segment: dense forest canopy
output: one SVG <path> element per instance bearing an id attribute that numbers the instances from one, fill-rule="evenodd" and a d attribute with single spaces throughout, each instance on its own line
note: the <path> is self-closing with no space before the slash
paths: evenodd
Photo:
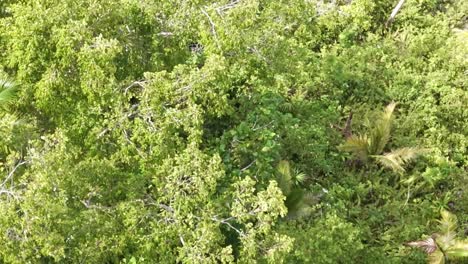
<path id="1" fill-rule="evenodd" d="M 468 0 L 408 0 L 397 10 L 397 0 L 287 0 L 225 0 L 217 1 L 191 0 L 1 0 L 0 9 L 0 263 L 427 263 L 462 263 L 468 255 L 468 21 Z"/>

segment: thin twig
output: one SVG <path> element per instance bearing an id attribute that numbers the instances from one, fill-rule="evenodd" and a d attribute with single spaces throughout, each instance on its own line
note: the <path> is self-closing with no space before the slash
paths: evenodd
<path id="1" fill-rule="evenodd" d="M 232 217 L 225 219 L 218 219 L 215 217 L 212 218 L 212 220 L 219 223 L 227 225 L 230 228 L 238 233 L 239 235 L 244 236 L 245 236 L 244 232 L 240 230 L 235 227 L 230 223 L 228 221 L 236 218 Z"/>
<path id="2" fill-rule="evenodd" d="M 2 194 L 6 194 L 6 195 L 14 198 L 15 200 L 19 200 L 19 199 L 18 195 L 13 192 L 14 191 L 4 189 L 2 190 L 0 190 L 0 195 Z"/>
<path id="3" fill-rule="evenodd" d="M 274 122 L 272 121 L 269 122 L 269 123 L 261 127 L 256 128 L 252 128 L 252 131 L 257 131 L 255 130 L 263 129 L 269 126 Z"/>
<path id="4" fill-rule="evenodd" d="M 175 34 L 171 32 L 161 32 L 159 33 L 158 34 L 158 35 L 166 37 L 172 36 Z"/>
<path id="5" fill-rule="evenodd" d="M 123 128 L 123 132 L 125 140 L 136 149 L 139 155 L 143 158 L 145 158 L 144 152 L 139 149 L 134 142 L 130 139 L 128 134 L 126 130 L 124 129 Z"/>
<path id="6" fill-rule="evenodd" d="M 219 15 L 226 10 L 233 8 L 241 1 L 239 0 L 235 0 L 223 6 L 218 7 L 217 9 L 216 7 L 216 10 Z"/>
<path id="7" fill-rule="evenodd" d="M 256 160 L 253 160 L 251 163 L 244 167 L 245 168 L 240 169 L 241 172 L 246 170 L 252 166 L 254 163 L 255 165 Z"/>
<path id="8" fill-rule="evenodd" d="M 144 85 L 146 82 L 142 81 L 135 81 L 124 89 L 124 93 L 125 95 L 128 91 L 130 89 L 134 87 L 138 86 L 144 89 L 145 88 Z"/>
<path id="9" fill-rule="evenodd" d="M 217 33 L 215 27 L 216 27 L 213 21 L 207 12 L 202 8 L 201 11 L 208 19 L 209 22 L 211 27 L 211 32 L 213 35 L 217 44 L 217 45 L 219 49 L 219 43 Z"/>
<path id="10" fill-rule="evenodd" d="M 28 162 L 25 161 L 21 161 L 20 163 L 19 161 L 9 173 L 0 186 L 2 187 L 5 186 L 5 185 L 9 179 L 13 177 L 13 175 L 18 168 L 19 167 L 24 164 Z"/>

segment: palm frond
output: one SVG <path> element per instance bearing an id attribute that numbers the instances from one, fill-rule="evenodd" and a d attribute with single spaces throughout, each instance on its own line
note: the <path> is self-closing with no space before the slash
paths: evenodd
<path id="1" fill-rule="evenodd" d="M 443 234 L 456 231 L 457 225 L 457 221 L 458 223 L 457 217 L 453 214 L 446 210 L 441 210 L 441 218 L 442 219 L 438 220 L 439 224 L 439 229 L 442 235 Z"/>
<path id="2" fill-rule="evenodd" d="M 430 237 L 425 240 L 416 241 L 412 241 L 405 244 L 412 247 L 417 247 L 422 249 L 428 254 L 430 254 L 434 252 L 438 249 L 437 245 L 435 241 L 432 237 Z"/>
<path id="3" fill-rule="evenodd" d="M 445 264 L 445 257 L 442 251 L 438 250 L 436 250 L 436 251 L 428 255 L 428 264 Z"/>
<path id="4" fill-rule="evenodd" d="M 370 133 L 369 144 L 369 151 L 370 155 L 377 155 L 381 153 L 390 139 L 391 128 L 394 117 L 393 118 L 393 113 L 396 106 L 396 103 L 393 102 L 388 105 L 382 113 L 379 119 L 375 123 Z"/>
<path id="5" fill-rule="evenodd" d="M 404 244 L 408 246 L 420 248 L 427 254 L 428 254 L 428 263 L 431 264 L 441 264 L 445 263 L 445 257 L 442 251 L 439 249 L 437 244 L 433 237 L 430 237 L 425 240 L 416 241 L 412 241 Z"/>
<path id="6" fill-rule="evenodd" d="M 369 144 L 368 139 L 366 135 L 360 136 L 356 136 L 354 135 L 346 139 L 345 143 L 339 148 L 344 151 L 350 152 L 359 159 L 365 162 L 368 158 L 369 153 L 368 150 Z"/>
<path id="7" fill-rule="evenodd" d="M 314 208 L 310 206 L 303 203 L 301 203 L 300 206 L 298 206 L 297 210 L 288 215 L 289 218 L 293 219 L 297 219 L 309 217 L 314 212 Z"/>
<path id="8" fill-rule="evenodd" d="M 320 197 L 322 196 L 315 193 L 309 192 L 305 192 L 303 195 L 303 202 L 308 205 L 311 206 L 318 204 L 320 201 Z"/>
<path id="9" fill-rule="evenodd" d="M 306 174 L 300 171 L 299 169 L 295 168 L 293 171 L 293 180 L 295 184 L 300 184 L 302 183 L 308 178 Z"/>
<path id="10" fill-rule="evenodd" d="M 16 96 L 17 90 L 17 86 L 14 81 L 3 74 L 0 74 L 0 106 L 2 106 L 11 101 Z"/>
<path id="11" fill-rule="evenodd" d="M 292 177 L 290 165 L 288 161 L 286 160 L 282 160 L 278 163 L 277 168 L 277 170 L 279 173 L 277 180 L 279 188 L 280 188 L 285 196 L 288 196 L 291 191 L 292 181 Z"/>
<path id="12" fill-rule="evenodd" d="M 285 204 L 288 209 L 288 215 L 291 216 L 295 216 L 302 206 L 304 206 L 303 201 L 304 191 L 299 188 L 295 188 L 290 191 L 290 192 L 286 199 Z"/>
<path id="13" fill-rule="evenodd" d="M 396 102 L 392 102 L 388 105 L 387 105 L 383 113 L 382 118 L 386 120 L 391 120 L 389 119 L 393 118 L 393 113 L 395 108 L 397 104 Z"/>
<path id="14" fill-rule="evenodd" d="M 440 229 L 439 235 L 437 238 L 437 243 L 441 246 L 443 250 L 450 248 L 453 244 L 456 236 L 457 220 L 456 216 L 445 210 L 441 210 L 441 216 L 442 216 L 440 220 L 438 220 L 439 226 L 439 231 Z"/>
<path id="15" fill-rule="evenodd" d="M 441 210 L 441 218 L 439 221 L 438 219 L 440 232 L 432 235 L 433 236 L 425 240 L 408 242 L 406 245 L 423 249 L 428 255 L 428 263 L 433 264 L 444 264 L 446 259 L 459 258 L 463 258 L 468 257 L 468 241 L 456 239 L 457 219 L 455 215 L 445 210 Z"/>
<path id="16" fill-rule="evenodd" d="M 299 188 L 294 188 L 291 192 L 286 201 L 286 205 L 288 208 L 288 219 L 295 219 L 304 218 L 309 216 L 314 213 L 315 209 L 314 205 L 316 205 L 319 201 L 319 197 L 309 192 L 303 190 Z"/>
<path id="17" fill-rule="evenodd" d="M 379 163 L 383 166 L 391 169 L 396 172 L 402 173 L 405 171 L 404 166 L 405 165 L 416 158 L 424 152 L 424 150 L 418 148 L 408 147 L 404 147 L 406 148 L 401 148 L 390 152 L 383 155 L 372 155 L 377 161 Z"/>
<path id="18" fill-rule="evenodd" d="M 453 245 L 449 248 L 446 250 L 446 254 L 450 257 L 460 258 L 461 257 L 468 257 L 468 241 L 462 241 L 458 240 L 460 241 L 455 241 Z"/>

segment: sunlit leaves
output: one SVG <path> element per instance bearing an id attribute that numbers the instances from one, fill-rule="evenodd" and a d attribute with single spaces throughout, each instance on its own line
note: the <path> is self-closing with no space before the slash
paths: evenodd
<path id="1" fill-rule="evenodd" d="M 14 98 L 17 92 L 18 87 L 14 80 L 10 78 L 4 74 L 0 74 L 0 107 L 2 107 L 9 102 Z"/>
<path id="2" fill-rule="evenodd" d="M 264 263 L 292 263 L 383 262 L 372 257 L 378 255 L 392 260 L 402 256 L 402 240 L 424 231 L 428 215 L 451 202 L 461 213 L 464 209 L 463 183 L 455 175 L 465 171 L 466 157 L 464 90 L 465 77 L 463 33 L 451 28 L 464 12 L 456 10 L 444 11 L 445 3 L 436 4 L 425 1 L 408 6 L 391 28 L 381 31 L 394 2 L 362 0 L 351 1 L 240 1 L 62 0 L 21 1 L 7 0 L 0 3 L 0 70 L 9 73 L 22 88 L 13 99 L 10 82 L 0 82 L 0 104 L 9 98 L 16 112 L 3 115 L 0 126 L 0 157 L 4 175 L 19 161 L 27 161 L 4 186 L 12 187 L 19 199 L 4 199 L 0 220 L 0 262 L 15 263 L 85 262 L 94 263 Z M 330 128 L 348 108 L 360 114 L 393 100 L 399 101 L 399 122 L 392 123 L 395 103 L 389 104 L 362 134 L 360 123 L 341 148 L 360 161 L 376 161 L 380 167 L 367 163 L 366 170 L 349 172 L 343 162 L 344 156 L 335 149 L 341 140 Z M 419 168 L 426 165 L 424 160 L 412 167 L 409 184 L 418 184 L 419 177 L 430 183 L 427 189 L 415 195 L 383 177 L 372 179 L 370 175 L 387 174 L 383 167 L 402 173 L 421 150 L 404 146 L 426 145 L 447 162 L 446 168 L 437 162 L 419 176 Z M 466 244 L 454 242 L 453 232 L 444 232 L 435 242 L 446 241 L 455 255 L 462 256 Z"/>
<path id="3" fill-rule="evenodd" d="M 466 240 L 456 239 L 457 217 L 453 214 L 445 210 L 441 210 L 441 219 L 438 220 L 439 226 L 439 232 L 434 234 L 433 236 L 422 241 L 414 241 L 406 243 L 409 246 L 422 248 L 428 255 L 428 264 L 444 264 L 448 260 L 468 257 L 468 243 Z"/>
<path id="4" fill-rule="evenodd" d="M 393 113 L 396 105 L 393 101 L 392 103 L 388 104 L 372 126 L 369 137 L 369 154 L 373 155 L 381 154 L 390 139 L 391 128 L 394 118 Z"/>
<path id="5" fill-rule="evenodd" d="M 391 151 L 382 155 L 375 155 L 373 156 L 377 161 L 379 163 L 383 166 L 388 168 L 396 172 L 401 173 L 405 171 L 404 165 L 405 165 L 417 158 L 421 154 L 423 153 L 423 150 L 417 148 L 405 147 L 407 148 L 402 148 Z"/>
<path id="6" fill-rule="evenodd" d="M 365 161 L 367 160 L 369 155 L 368 151 L 369 145 L 369 141 L 366 135 L 358 136 L 353 135 L 349 138 L 346 141 L 341 147 L 342 151 L 347 151 L 352 153 L 358 158 L 361 160 Z"/>
<path id="7" fill-rule="evenodd" d="M 368 134 L 356 135 L 352 135 L 346 139 L 345 143 L 339 147 L 341 150 L 351 152 L 359 161 L 367 162 L 369 158 L 375 159 L 379 164 L 392 170 L 395 172 L 401 173 L 405 171 L 404 166 L 408 163 L 413 160 L 424 152 L 424 150 L 413 147 L 406 147 L 398 149 L 382 154 L 390 139 L 392 122 L 394 118 L 393 114 L 396 104 L 393 102 L 386 106 L 385 110 L 378 115 L 377 119 L 373 122 Z"/>

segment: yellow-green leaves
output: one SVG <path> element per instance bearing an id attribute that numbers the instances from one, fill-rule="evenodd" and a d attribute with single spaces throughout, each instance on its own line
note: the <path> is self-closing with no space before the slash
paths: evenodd
<path id="1" fill-rule="evenodd" d="M 405 172 L 404 166 L 415 159 L 424 152 L 418 148 L 406 147 L 404 148 L 400 148 L 389 152 L 382 155 L 375 155 L 373 156 L 377 161 L 379 163 L 383 166 L 388 168 L 396 172 L 401 173 Z"/>
<path id="2" fill-rule="evenodd" d="M 390 139 L 392 123 L 394 119 L 393 113 L 397 103 L 393 102 L 385 107 L 384 111 L 379 114 L 378 118 L 372 123 L 368 134 L 357 135 L 353 135 L 347 138 L 344 144 L 342 144 L 339 148 L 344 151 L 351 152 L 359 161 L 367 162 L 369 158 L 373 158 L 375 160 L 381 165 L 390 169 L 398 173 L 403 173 L 405 170 L 403 166 L 413 160 L 424 152 L 424 150 L 413 147 L 406 147 L 398 149 L 382 154 Z"/>
<path id="3" fill-rule="evenodd" d="M 394 117 L 393 113 L 396 105 L 395 101 L 386 106 L 384 110 L 372 125 L 370 132 L 369 139 L 369 146 L 368 148 L 370 155 L 376 155 L 381 154 L 390 139 L 390 134 Z"/>
<path id="4" fill-rule="evenodd" d="M 292 239 L 285 235 L 279 235 L 274 232 L 274 225 L 278 218 L 286 215 L 287 210 L 284 204 L 285 198 L 278 187 L 276 181 L 271 181 L 266 189 L 255 194 L 255 181 L 250 178 L 245 178 L 235 184 L 236 190 L 234 194 L 231 215 L 239 220 L 246 227 L 239 232 L 242 245 L 241 249 L 240 262 L 245 263 L 253 263 L 253 259 L 264 259 L 270 262 L 280 261 L 284 258 L 278 256 L 283 255 L 290 251 L 292 246 Z M 259 240 L 262 236 L 264 239 Z"/>
<path id="5" fill-rule="evenodd" d="M 428 264 L 444 264 L 448 260 L 468 257 L 468 241 L 456 238 L 457 221 L 457 217 L 453 214 L 445 210 L 441 210 L 441 219 L 437 221 L 439 224 L 439 232 L 435 234 L 431 237 L 423 241 L 416 241 L 405 243 L 409 246 L 422 248 L 428 255 Z"/>
<path id="6" fill-rule="evenodd" d="M 14 80 L 10 78 L 5 74 L 0 74 L 0 107 L 4 107 L 7 103 L 11 102 L 14 98 L 16 94 L 17 90 L 17 85 L 14 81 Z"/>
<path id="7" fill-rule="evenodd" d="M 366 135 L 362 135 L 356 136 L 357 135 L 353 135 L 347 139 L 345 143 L 341 146 L 340 147 L 341 150 L 353 153 L 358 159 L 365 161 L 368 159 L 369 153 L 369 141 Z"/>

